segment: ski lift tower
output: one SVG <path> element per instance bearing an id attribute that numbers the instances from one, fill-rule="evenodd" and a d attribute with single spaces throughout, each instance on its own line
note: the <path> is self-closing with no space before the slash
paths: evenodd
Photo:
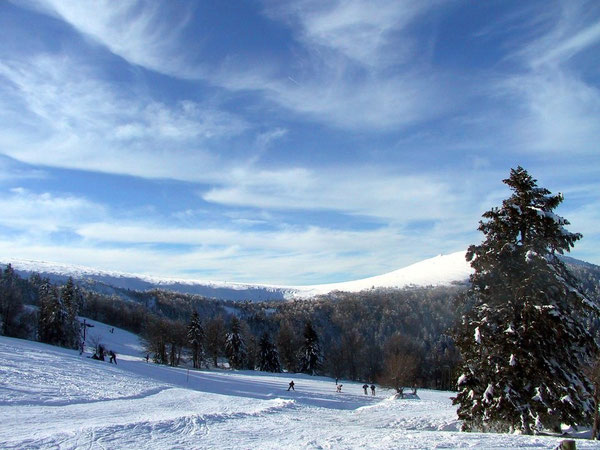
<path id="1" fill-rule="evenodd" d="M 89 327 L 94 327 L 94 325 L 92 324 L 87 323 L 85 317 L 82 322 L 80 324 L 83 331 L 83 340 L 81 344 L 80 353 L 80 354 L 83 353 L 84 348 L 86 339 L 86 329 Z"/>

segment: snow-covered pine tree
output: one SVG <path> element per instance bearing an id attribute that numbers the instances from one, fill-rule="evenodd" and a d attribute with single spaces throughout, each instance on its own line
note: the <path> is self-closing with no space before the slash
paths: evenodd
<path id="1" fill-rule="evenodd" d="M 69 348 L 78 348 L 80 339 L 81 327 L 77 317 L 83 301 L 81 293 L 70 276 L 66 284 L 60 289 L 61 302 L 65 311 L 63 329 L 63 341 L 62 345 Z"/>
<path id="2" fill-rule="evenodd" d="M 591 398 L 592 388 L 582 369 L 585 360 L 596 351 L 594 340 L 583 324 L 582 318 L 589 313 L 597 314 L 597 309 L 582 293 L 576 281 L 557 256 L 570 249 L 582 236 L 563 228 L 570 223 L 552 211 L 564 200 L 561 194 L 553 195 L 546 189 L 537 187 L 536 181 L 523 168 L 517 167 L 504 182 L 514 193 L 499 207 L 485 213 L 478 229 L 486 235 L 483 244 L 469 247 L 467 258 L 474 269 L 469 293 L 474 303 L 473 307 L 463 318 L 455 337 L 463 359 L 458 385 L 459 392 L 455 400 L 464 430 L 499 431 L 517 431 L 528 434 L 544 429 L 559 430 L 562 423 L 575 426 L 588 423 L 594 406 Z"/>
<path id="3" fill-rule="evenodd" d="M 17 336 L 18 317 L 23 309 L 23 304 L 22 293 L 18 282 L 19 277 L 9 263 L 0 275 L 0 335 Z"/>
<path id="4" fill-rule="evenodd" d="M 69 348 L 78 348 L 80 336 L 80 327 L 77 316 L 81 302 L 81 295 L 71 279 L 60 290 L 46 279 L 39 285 L 39 296 L 40 306 L 38 320 L 38 338 L 42 342 Z"/>
<path id="5" fill-rule="evenodd" d="M 204 332 L 198 312 L 194 311 L 192 314 L 190 322 L 188 326 L 187 335 L 187 341 L 192 353 L 193 368 L 200 368 L 200 365 L 203 358 L 203 354 Z"/>
<path id="6" fill-rule="evenodd" d="M 226 353 L 229 360 L 230 367 L 234 369 L 241 369 L 244 365 L 246 353 L 245 343 L 244 342 L 241 331 L 241 325 L 239 319 L 235 316 L 231 319 L 230 330 L 226 337 L 225 346 Z"/>
<path id="7" fill-rule="evenodd" d="M 315 375 L 321 366 L 322 356 L 318 336 L 311 323 L 307 321 L 304 332 L 304 341 L 300 351 L 299 360 L 300 368 L 300 372 Z"/>
<path id="8" fill-rule="evenodd" d="M 65 323 L 66 313 L 61 301 L 57 288 L 45 279 L 39 288 L 39 294 L 40 306 L 38 320 L 38 339 L 42 342 L 54 345 L 61 345 L 63 340 L 63 324 Z"/>
<path id="9" fill-rule="evenodd" d="M 279 359 L 279 355 L 277 350 L 275 346 L 271 341 L 269 335 L 265 332 L 261 338 L 259 345 L 259 370 L 268 372 L 281 373 L 281 365 Z"/>

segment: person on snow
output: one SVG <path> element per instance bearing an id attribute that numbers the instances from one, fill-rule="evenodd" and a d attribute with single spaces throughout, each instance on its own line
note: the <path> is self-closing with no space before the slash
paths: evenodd
<path id="1" fill-rule="evenodd" d="M 116 360 L 116 353 L 115 355 L 114 351 L 110 350 L 108 354 L 109 354 L 110 358 L 109 362 L 112 363 L 114 362 L 116 366 L 117 363 Z"/>
<path id="2" fill-rule="evenodd" d="M 341 393 L 342 391 L 342 384 L 338 384 L 336 387 L 336 392 Z"/>
<path id="3" fill-rule="evenodd" d="M 147 363 L 149 362 L 149 353 L 147 353 L 145 358 Z"/>
<path id="4" fill-rule="evenodd" d="M 375 389 L 376 389 L 374 384 L 373 383 L 370 387 L 371 391 L 371 393 L 374 397 L 375 395 Z"/>
<path id="5" fill-rule="evenodd" d="M 290 389 L 295 391 L 293 379 L 291 382 L 290 380 L 289 386 L 287 390 L 288 391 L 290 391 Z"/>
<path id="6" fill-rule="evenodd" d="M 102 361 L 105 361 L 105 350 L 103 346 L 101 345 L 99 345 L 98 348 L 98 359 Z"/>
<path id="7" fill-rule="evenodd" d="M 367 389 L 370 387 L 366 384 L 365 383 L 362 387 L 364 391 L 364 394 L 367 395 L 368 395 Z"/>

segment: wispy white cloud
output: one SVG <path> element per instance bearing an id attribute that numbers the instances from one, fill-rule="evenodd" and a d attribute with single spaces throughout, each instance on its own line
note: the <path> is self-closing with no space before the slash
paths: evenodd
<path id="1" fill-rule="evenodd" d="M 318 121 L 345 128 L 382 129 L 408 125 L 434 117 L 449 108 L 451 89 L 445 89 L 449 79 L 432 74 L 427 66 L 419 68 L 420 43 L 402 31 L 437 2 L 390 2 L 378 0 L 376 4 L 357 0 L 324 4 L 311 1 L 277 3 L 266 7 L 267 14 L 273 19 L 285 23 L 296 36 L 300 47 L 297 60 L 290 66 L 274 59 L 262 61 L 259 67 L 227 58 L 209 65 L 202 58 L 205 51 L 183 34 L 187 24 L 187 13 L 175 17 L 160 10 L 166 5 L 136 1 L 119 2 L 119 6 L 106 2 L 63 2 L 56 0 L 37 0 L 33 3 L 55 15 L 130 63 L 176 77 L 200 79 L 233 91 L 259 91 L 265 100 Z M 397 65 L 393 74 L 386 69 L 393 64 Z M 134 131 L 130 126 L 124 133 Z"/>
<path id="2" fill-rule="evenodd" d="M 40 193 L 35 193 L 23 188 L 17 187 L 0 196 L 0 209 L 2 213 L 0 220 L 0 225 L 25 234 L 30 233 L 36 235 L 70 229 L 77 224 L 85 220 L 97 220 L 103 216 L 104 210 L 102 206 L 80 197 L 72 195 L 56 195 L 48 192 Z"/>
<path id="3" fill-rule="evenodd" d="M 266 13 L 272 18 L 286 22 L 295 30 L 299 38 L 310 46 L 333 49 L 362 64 L 373 67 L 382 66 L 404 62 L 406 58 L 414 55 L 413 42 L 410 36 L 405 33 L 400 40 L 394 33 L 401 33 L 415 18 L 431 9 L 438 2 L 432 1 L 413 2 L 405 1 L 392 2 L 383 0 L 369 1 L 359 0 L 324 2 L 312 0 L 302 0 L 300 1 L 266 1 Z"/>
<path id="4" fill-rule="evenodd" d="M 294 83 L 286 77 L 278 77 L 257 73 L 240 73 L 235 69 L 226 68 L 220 72 L 218 78 L 221 85 L 233 90 L 260 90 L 268 101 L 274 102 L 291 111 L 321 122 L 343 128 L 358 130 L 389 130 L 395 127 L 404 127 L 439 116 L 457 98 L 445 86 L 448 80 L 423 70 L 413 69 L 403 74 L 390 75 L 366 73 L 355 80 L 351 74 L 352 70 L 346 61 L 340 60 L 337 65 L 332 65 L 334 57 L 327 66 L 319 68 L 319 73 L 300 75 L 293 73 Z"/>
<path id="5" fill-rule="evenodd" d="M 455 208 L 460 197 L 456 188 L 443 179 L 425 174 L 416 175 L 402 174 L 387 174 L 380 168 L 365 168 L 360 169 L 312 170 L 305 168 L 275 171 L 239 169 L 232 172 L 228 183 L 211 189 L 201 195 L 207 201 L 233 206 L 250 206 L 267 209 L 330 210 L 351 214 L 375 217 L 387 221 L 436 220 L 446 215 L 448 210 Z"/>
<path id="6" fill-rule="evenodd" d="M 248 126 L 243 119 L 223 111 L 212 105 L 186 101 L 168 104 L 121 90 L 98 79 L 78 61 L 66 56 L 39 55 L 25 60 L 0 61 L 0 79 L 5 80 L 0 92 L 22 106 L 11 111 L 2 111 L 2 121 L 10 127 L 0 136 L 1 152 L 11 157 L 27 163 L 140 176 L 186 179 L 197 179 L 198 167 L 213 167 L 216 163 L 215 155 L 209 150 L 212 140 L 227 139 L 244 131 Z"/>
<path id="7" fill-rule="evenodd" d="M 301 49 L 292 64 L 284 68 L 271 66 L 251 69 L 227 62 L 220 67 L 211 81 L 232 90 L 259 90 L 267 101 L 276 103 L 291 111 L 337 127 L 364 130 L 387 130 L 411 125 L 434 118 L 447 111 L 450 105 L 461 100 L 448 87 L 458 82 L 432 70 L 422 52 L 424 45 L 404 30 L 434 6 L 438 2 L 398 2 L 378 1 L 374 3 L 360 0 L 324 3 L 307 0 L 298 2 L 266 2 L 265 13 L 274 20 L 284 23 L 294 35 Z"/>
<path id="8" fill-rule="evenodd" d="M 109 0 L 90 0 L 72 1 L 50 0 L 27 0 L 17 3 L 21 6 L 25 5 L 64 20 L 84 35 L 98 43 L 105 46 L 112 52 L 133 64 L 148 68 L 161 73 L 183 77 L 198 78 L 197 66 L 188 62 L 197 40 L 187 42 L 188 52 L 181 53 L 180 40 L 192 13 L 193 5 L 179 4 L 174 9 L 167 3 L 136 0 L 124 0 L 116 3 Z"/>
<path id="9" fill-rule="evenodd" d="M 532 27 L 545 30 L 525 45 L 520 45 L 511 56 L 522 65 L 523 71 L 506 76 L 496 86 L 514 107 L 513 128 L 523 148 L 535 151 L 589 155 L 597 154 L 600 149 L 597 142 L 600 131 L 600 122 L 596 119 L 600 114 L 600 90 L 597 84 L 591 82 L 584 71 L 585 65 L 574 65 L 573 58 L 579 54 L 600 48 L 600 24 L 589 11 L 595 8 L 594 2 L 558 2 L 550 6 L 542 27 L 534 17 Z"/>
<path id="10" fill-rule="evenodd" d="M 600 135 L 600 123 L 597 119 L 600 115 L 600 90 L 596 87 L 588 84 L 576 75 L 563 70 L 547 70 L 514 77 L 503 83 L 502 88 L 519 105 L 518 112 L 514 125 L 524 148 L 535 151 L 587 155 L 595 155 L 600 149 L 596 138 Z"/>
<path id="11" fill-rule="evenodd" d="M 520 50 L 518 54 L 527 60 L 533 69 L 546 69 L 550 66 L 559 67 L 569 63 L 572 58 L 581 53 L 600 43 L 600 21 L 595 13 L 600 12 L 597 2 L 589 1 L 561 1 L 551 5 L 546 13 L 547 29 Z"/>
<path id="12" fill-rule="evenodd" d="M 597 44 L 600 40 L 600 21 L 587 27 L 580 31 L 575 32 L 572 36 L 568 37 L 558 44 L 552 47 L 539 58 L 533 61 L 535 65 L 540 65 L 547 64 L 551 62 L 559 62 L 567 60 L 593 45 Z"/>

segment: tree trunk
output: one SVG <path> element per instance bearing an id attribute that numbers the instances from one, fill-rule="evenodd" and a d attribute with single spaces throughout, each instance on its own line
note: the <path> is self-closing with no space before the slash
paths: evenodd
<path id="1" fill-rule="evenodd" d="M 599 402 L 600 404 L 600 391 L 597 381 L 594 384 L 594 397 L 593 395 L 594 403 L 593 428 L 592 429 L 592 439 L 597 440 L 599 439 L 600 425 Z"/>

